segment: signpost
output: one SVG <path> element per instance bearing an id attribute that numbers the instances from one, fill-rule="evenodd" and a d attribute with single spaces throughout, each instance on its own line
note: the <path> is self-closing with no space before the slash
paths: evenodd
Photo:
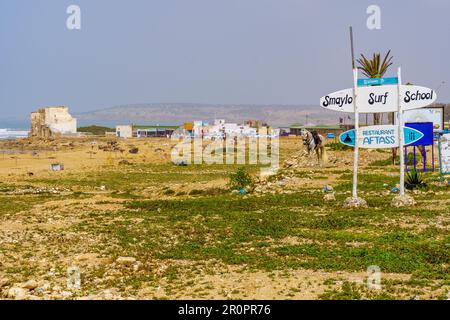
<path id="1" fill-rule="evenodd" d="M 335 111 L 354 113 L 355 117 L 355 128 L 340 135 L 340 142 L 354 147 L 353 199 L 358 200 L 357 193 L 357 179 L 359 148 L 390 148 L 399 147 L 400 153 L 400 199 L 406 203 L 411 203 L 405 196 L 404 177 L 405 169 L 404 146 L 414 143 L 424 137 L 421 132 L 412 128 L 404 127 L 403 114 L 405 110 L 411 110 L 425 107 L 436 101 L 437 96 L 434 90 L 425 87 L 401 84 L 401 71 L 399 67 L 396 78 L 372 79 L 357 79 L 358 72 L 353 64 L 354 89 L 347 89 L 331 93 L 321 98 L 320 103 L 323 108 Z M 397 112 L 397 125 L 384 125 L 359 128 L 359 113 L 381 113 L 384 112 Z"/>
<path id="2" fill-rule="evenodd" d="M 440 135 L 439 142 L 439 155 L 440 173 L 441 181 L 443 181 L 443 176 L 447 174 L 450 174 L 450 133 L 448 133 Z"/>
<path id="3" fill-rule="evenodd" d="M 389 78 L 372 78 L 358 79 L 358 87 L 371 86 L 377 85 L 375 86 L 384 85 L 394 85 L 398 84 L 398 78 L 396 77 L 391 77 Z"/>
<path id="4" fill-rule="evenodd" d="M 404 112 L 404 119 L 405 123 L 410 122 L 433 122 L 433 127 L 435 132 L 440 132 L 444 130 L 444 107 L 428 107 L 419 109 L 411 110 Z"/>
<path id="5" fill-rule="evenodd" d="M 410 110 L 425 107 L 436 101 L 437 96 L 434 90 L 424 87 L 408 85 L 401 85 L 400 83 L 397 85 L 370 86 L 343 90 L 331 93 L 321 98 L 320 103 L 321 107 L 334 111 L 346 112 L 351 113 L 355 112 L 355 106 L 353 94 L 357 88 L 356 103 L 358 106 L 358 113 L 365 113 L 397 112 L 400 103 L 402 110 Z"/>
<path id="6" fill-rule="evenodd" d="M 398 127 L 394 125 L 380 125 L 378 126 L 371 126 L 360 128 L 359 136 L 358 139 L 359 147 L 364 148 L 395 148 L 400 146 Z M 407 127 L 403 127 L 405 141 L 404 145 L 409 145 L 421 139 L 424 135 L 420 131 Z M 343 133 L 339 136 L 339 141 L 343 144 L 353 147 L 355 144 L 355 130 L 350 130 Z"/>
<path id="7" fill-rule="evenodd" d="M 404 146 L 420 140 L 423 136 L 421 132 L 412 128 L 404 127 L 403 114 L 404 110 L 411 110 L 425 107 L 436 101 L 437 96 L 434 90 L 425 87 L 410 85 L 401 85 L 401 68 L 398 68 L 397 77 L 368 79 L 358 79 L 358 70 L 355 66 L 352 26 L 350 29 L 353 78 L 353 88 L 337 91 L 320 98 L 321 107 L 329 110 L 343 112 L 354 113 L 355 123 L 355 129 L 341 134 L 339 138 L 341 143 L 354 147 L 353 188 L 352 197 L 345 200 L 344 207 L 357 207 L 367 205 L 363 199 L 358 198 L 357 191 L 359 148 L 389 148 L 400 147 L 400 196 L 393 199 L 392 205 L 397 206 L 414 204 L 414 200 L 409 197 L 405 197 L 404 178 L 405 167 Z M 359 113 L 384 113 L 386 112 L 397 112 L 397 125 L 384 125 L 359 128 Z"/>

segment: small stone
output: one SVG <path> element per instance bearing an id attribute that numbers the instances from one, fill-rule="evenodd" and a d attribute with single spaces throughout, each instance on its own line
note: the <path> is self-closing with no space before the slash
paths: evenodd
<path id="1" fill-rule="evenodd" d="M 95 295 L 91 295 L 87 296 L 83 296 L 78 298 L 77 300 L 85 300 L 83 301 L 92 300 L 98 300 L 98 297 Z"/>
<path id="2" fill-rule="evenodd" d="M 336 200 L 334 191 L 333 193 L 326 193 L 323 198 L 325 202 L 337 201 Z"/>
<path id="3" fill-rule="evenodd" d="M 143 264 L 139 261 L 137 261 L 133 266 L 133 271 L 136 272 L 140 270 L 141 268 L 142 270 L 142 266 Z"/>
<path id="4" fill-rule="evenodd" d="M 28 293 L 28 290 L 18 287 L 12 287 L 8 290 L 7 295 L 7 297 L 11 299 L 19 300 L 23 300 L 27 297 Z"/>
<path id="5" fill-rule="evenodd" d="M 8 285 L 10 282 L 8 278 L 1 278 L 0 281 L 0 288 L 1 288 Z"/>
<path id="6" fill-rule="evenodd" d="M 52 288 L 52 291 L 56 292 L 60 292 L 62 288 L 60 287 L 62 286 L 56 285 Z"/>
<path id="7" fill-rule="evenodd" d="M 39 284 L 38 283 L 38 282 L 34 280 L 30 280 L 26 282 L 21 286 L 24 288 L 29 290 L 33 290 L 37 288 Z"/>
<path id="8" fill-rule="evenodd" d="M 121 257 L 117 258 L 116 262 L 121 265 L 128 266 L 129 266 L 133 265 L 136 261 L 137 260 L 133 257 Z"/>

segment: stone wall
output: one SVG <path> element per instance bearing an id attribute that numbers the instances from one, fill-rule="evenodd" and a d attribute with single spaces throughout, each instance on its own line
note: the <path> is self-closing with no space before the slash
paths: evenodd
<path id="1" fill-rule="evenodd" d="M 35 112 L 31 113 L 31 128 L 30 135 L 31 137 L 46 138 L 55 137 L 59 135 L 72 135 L 77 133 L 77 124 L 76 119 L 71 116 L 67 107 L 51 107 L 47 108 L 41 108 Z"/>

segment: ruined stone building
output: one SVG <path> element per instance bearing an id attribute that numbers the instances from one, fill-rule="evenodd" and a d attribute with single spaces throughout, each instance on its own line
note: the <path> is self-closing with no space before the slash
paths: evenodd
<path id="1" fill-rule="evenodd" d="M 77 123 L 76 119 L 71 116 L 67 107 L 60 106 L 54 107 L 42 108 L 36 111 L 31 113 L 31 126 L 30 137 L 48 138 L 63 135 L 73 135 L 77 133 Z"/>

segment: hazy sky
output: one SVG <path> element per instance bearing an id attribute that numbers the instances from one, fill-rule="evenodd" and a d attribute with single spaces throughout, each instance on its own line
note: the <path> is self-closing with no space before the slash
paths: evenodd
<path id="1" fill-rule="evenodd" d="M 450 102 L 450 0 L 371 0 L 309 0 L 53 0 L 0 0 L 0 120 L 14 117 L 27 118 L 29 112 L 41 106 L 54 105 L 68 105 L 74 113 L 124 104 L 160 102 L 180 102 L 254 104 L 318 104 L 319 98 L 330 92 L 350 87 L 352 83 L 351 63 L 349 54 L 348 25 L 354 25 L 357 53 L 392 50 L 396 67 L 402 65 L 404 82 L 437 88 L 443 80 L 447 82 L 438 90 L 439 102 Z M 81 7 L 81 31 L 66 29 L 67 7 L 75 3 Z M 368 30 L 366 8 L 373 3 L 381 7 L 382 30 Z"/>

